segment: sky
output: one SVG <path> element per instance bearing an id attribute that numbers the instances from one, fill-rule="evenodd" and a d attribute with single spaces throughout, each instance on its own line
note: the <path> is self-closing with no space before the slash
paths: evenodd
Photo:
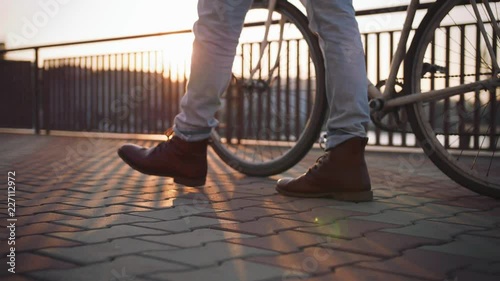
<path id="1" fill-rule="evenodd" d="M 74 0 L 0 0 L 0 42 L 5 42 L 8 48 L 76 41 L 133 35 L 170 31 L 182 29 L 190 29 L 197 18 L 196 10 L 197 0 Z M 402 15 L 389 18 L 382 16 L 377 20 L 370 20 L 360 19 L 360 29 L 378 29 L 402 20 Z M 189 53 L 189 47 L 193 38 L 189 35 L 175 39 L 175 44 L 165 39 L 165 44 L 172 47 L 172 51 Z M 147 49 L 153 42 L 144 41 L 140 43 L 132 42 L 109 44 L 105 47 L 111 51 L 113 47 L 128 50 Z M 355 9 L 363 9 L 381 6 L 380 2 L 367 0 L 354 0 Z M 103 46 L 95 46 L 91 48 L 72 48 L 75 54 L 79 52 L 96 53 Z M 387 6 L 407 4 L 410 0 L 386 0 L 382 5 Z M 47 50 L 41 56 L 51 56 L 58 55 L 56 50 Z M 21 56 L 26 55 L 26 51 L 15 54 Z M 64 52 L 71 53 L 71 48 L 67 48 Z"/>

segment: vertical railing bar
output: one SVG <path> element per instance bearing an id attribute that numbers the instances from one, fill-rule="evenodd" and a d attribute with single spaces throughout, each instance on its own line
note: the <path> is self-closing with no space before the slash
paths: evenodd
<path id="1" fill-rule="evenodd" d="M 445 145 L 444 143 L 445 148 L 449 148 L 450 143 L 449 138 L 449 116 L 450 102 L 449 98 L 446 98 L 444 102 L 444 106 L 443 123 L 444 131 Z M 450 70 L 450 60 L 451 34 L 451 30 L 448 26 L 444 29 L 446 30 L 445 35 L 446 33 L 445 54 L 445 61 L 446 69 Z M 445 85 L 447 89 L 450 85 L 450 78 L 449 71 L 447 71 Z"/>
<path id="2" fill-rule="evenodd" d="M 380 81 L 380 33 L 376 33 L 375 36 L 375 41 L 377 53 L 376 56 L 376 68 L 375 66 L 376 72 L 376 78 L 377 82 Z M 375 129 L 376 146 L 377 145 L 381 145 L 381 131 L 379 127 L 377 126 Z"/>
<path id="3" fill-rule="evenodd" d="M 65 110 L 64 106 L 65 100 L 64 85 L 65 87 L 64 74 L 64 68 L 63 59 L 61 58 L 59 59 L 58 60 L 58 74 L 59 72 L 58 79 L 58 104 L 59 102 L 58 108 L 59 114 L 58 118 L 59 128 L 62 130 L 66 130 L 67 128 L 66 120 L 65 115 Z"/>
<path id="4" fill-rule="evenodd" d="M 273 83 L 267 87 L 266 92 L 267 90 L 266 101 L 266 126 L 265 131 L 266 129 L 265 136 L 266 140 L 270 140 L 272 138 L 271 134 L 272 130 L 272 126 L 271 122 L 272 118 L 271 114 L 272 104 L 272 96 L 271 98 L 272 89 L 274 82 L 270 82 Z M 269 81 L 273 81 L 272 72 L 271 74 L 272 60 L 272 52 L 271 50 L 273 45 L 270 41 L 268 48 L 267 72 L 269 77 Z"/>
<path id="5" fill-rule="evenodd" d="M 108 102 L 107 103 L 108 108 L 107 113 L 107 118 L 111 126 L 108 128 L 108 132 L 112 131 L 116 125 L 116 121 L 112 116 L 115 110 L 116 104 L 114 100 L 112 98 L 112 81 L 111 60 L 111 56 L 109 53 L 107 56 L 106 54 L 107 65 L 107 69 L 106 73 L 107 79 L 106 87 L 107 89 L 106 94 Z"/>
<path id="6" fill-rule="evenodd" d="M 300 40 L 296 40 L 296 75 L 295 96 L 295 140 L 298 140 L 300 136 L 301 120 L 301 91 L 300 86 L 301 88 L 300 65 Z"/>
<path id="7" fill-rule="evenodd" d="M 465 121 L 463 115 L 465 108 L 465 99 L 464 94 L 461 94 L 456 108 L 458 116 L 459 122 L 458 126 L 459 140 L 459 149 L 465 149 L 468 143 L 468 136 L 462 134 L 466 134 L 465 127 Z M 465 52 L 465 25 L 459 26 L 460 30 L 461 37 L 460 42 L 460 83 L 461 85 L 465 83 L 465 57 L 466 59 Z"/>
<path id="8" fill-rule="evenodd" d="M 429 123 L 434 130 L 435 126 L 435 103 L 436 102 L 433 101 L 429 102 Z M 436 34 L 434 34 L 431 43 L 431 64 L 435 66 L 436 58 Z M 431 72 L 431 81 L 430 90 L 435 90 L 435 86 L 436 82 L 435 73 Z"/>
<path id="9" fill-rule="evenodd" d="M 286 57 L 287 61 L 286 66 L 286 76 L 285 95 L 285 132 L 286 140 L 290 142 L 290 125 L 291 121 L 290 110 L 290 40 L 287 40 L 286 43 L 287 52 Z"/>
<path id="10" fill-rule="evenodd" d="M 68 66 L 67 76 L 69 81 L 68 90 L 69 105 L 68 110 L 69 120 L 72 132 L 73 131 L 77 131 L 75 124 L 76 122 L 75 116 L 76 106 L 75 92 L 73 90 L 75 86 L 74 86 L 76 82 L 74 79 L 75 66 L 74 62 L 74 58 L 69 58 L 68 61 Z"/>
<path id="11" fill-rule="evenodd" d="M 167 93 L 168 113 L 168 118 L 169 126 L 172 127 L 174 126 L 174 116 L 173 112 L 174 106 L 173 88 L 172 71 L 172 66 L 171 62 L 168 62 L 168 77 L 167 84 L 168 82 Z"/>
<path id="12" fill-rule="evenodd" d="M 40 55 L 39 51 L 39 47 L 34 49 L 35 55 L 35 60 L 33 66 L 33 101 L 33 118 L 34 128 L 35 134 L 40 135 L 40 127 L 39 116 L 40 112 L 39 107 L 39 103 L 40 77 L 39 67 L 38 67 L 40 60 L 39 55 Z"/>
<path id="13" fill-rule="evenodd" d="M 252 125 L 254 124 L 253 109 L 253 104 L 254 106 L 253 100 L 254 94 L 254 90 L 250 92 L 249 91 L 247 96 L 248 98 L 244 100 L 249 103 L 248 104 L 248 115 L 246 116 L 247 122 L 246 121 L 247 126 L 246 129 L 245 138 L 248 139 L 252 137 L 253 133 L 252 129 L 254 129 Z M 255 44 L 254 43 L 250 43 L 250 55 L 249 53 L 250 59 L 250 66 L 249 64 L 250 69 L 254 69 L 254 65 L 253 61 L 254 55 L 254 48 Z M 249 77 L 249 79 L 253 79 L 253 77 Z"/>
<path id="14" fill-rule="evenodd" d="M 107 119 L 106 118 L 106 101 L 105 84 L 106 80 L 105 69 L 105 56 L 101 54 L 100 59 L 100 63 L 101 67 L 99 76 L 100 78 L 100 89 L 101 93 L 100 97 L 101 97 L 100 107 L 101 111 L 100 116 L 101 116 L 100 121 L 102 121 L 98 125 L 98 127 L 99 131 L 106 132 Z M 100 126 L 102 123 L 103 127 L 101 129 Z"/>
<path id="15" fill-rule="evenodd" d="M 154 92 L 153 97 L 153 102 L 152 104 L 153 108 L 152 133 L 158 133 L 159 129 L 158 128 L 158 107 L 160 102 L 159 97 L 159 90 L 161 90 L 161 85 L 157 84 L 162 82 L 158 80 L 158 50 L 157 50 L 155 51 L 154 52 L 154 65 L 152 73 L 152 76 L 154 85 L 153 92 Z"/>
<path id="16" fill-rule="evenodd" d="M 281 62 L 281 58 L 278 58 L 278 62 L 277 73 L 278 77 L 277 78 L 277 82 L 276 103 L 276 107 L 277 105 L 276 112 L 276 140 L 280 141 L 281 139 L 282 128 L 281 111 Z M 283 46 L 278 46 L 281 47 Z"/>
<path id="17" fill-rule="evenodd" d="M 91 125 L 91 131 L 95 130 L 97 126 L 96 123 L 97 123 L 98 109 L 98 99 L 99 101 L 98 92 L 98 60 L 97 56 L 92 56 L 92 69 L 91 67 L 92 73 L 92 93 L 91 95 L 92 99 L 92 109 L 91 116 L 92 120 Z"/>
<path id="18" fill-rule="evenodd" d="M 496 92 L 492 91 L 489 91 L 490 95 L 489 99 L 490 107 L 490 128 L 491 126 L 490 135 L 490 150 L 495 151 L 497 142 L 496 137 L 496 125 L 497 120 L 496 117 L 497 109 Z M 496 57 L 497 57 L 498 53 L 498 40 L 492 40 L 493 42 L 493 51 Z M 497 34 L 497 36 L 500 36 L 500 34 Z"/>
<path id="19" fill-rule="evenodd" d="M 238 108 L 237 113 L 237 128 L 236 126 L 237 132 L 236 131 L 237 137 L 237 144 L 240 144 L 243 137 L 244 123 L 243 119 L 244 103 L 244 98 L 243 100 L 244 92 L 245 91 L 242 87 L 238 87 L 237 98 L 237 104 Z M 241 44 L 241 61 L 242 59 L 241 68 L 241 77 L 242 81 L 245 81 L 245 48 L 245 44 Z M 250 68 L 251 70 L 251 65 Z"/>
<path id="20" fill-rule="evenodd" d="M 262 119 L 263 109 L 262 96 L 263 92 L 258 92 L 257 102 L 256 107 L 257 105 L 257 126 L 256 139 L 259 140 L 262 134 L 261 130 L 262 128 Z M 262 80 L 262 64 L 259 68 L 259 75 L 258 73 L 259 80 Z M 259 55 L 262 51 L 262 44 L 258 44 L 259 50 Z"/>
<path id="21" fill-rule="evenodd" d="M 480 144 L 479 143 L 479 138 L 480 116 L 480 102 L 479 91 L 475 91 L 474 108 L 474 125 L 473 129 L 474 135 L 474 149 L 479 149 Z M 480 81 L 481 59 L 481 33 L 480 28 L 478 25 L 476 28 L 476 51 L 475 74 L 476 81 Z"/>
<path id="22" fill-rule="evenodd" d="M 45 60 L 44 63 L 44 76 L 43 74 L 44 82 L 44 87 L 43 85 L 44 90 L 43 97 L 44 111 L 43 109 L 44 115 L 43 113 L 44 119 L 43 126 L 45 130 L 46 135 L 50 135 L 50 115 L 51 117 L 50 109 L 51 111 L 50 104 L 50 81 L 51 83 L 50 76 L 50 66 L 49 61 Z"/>

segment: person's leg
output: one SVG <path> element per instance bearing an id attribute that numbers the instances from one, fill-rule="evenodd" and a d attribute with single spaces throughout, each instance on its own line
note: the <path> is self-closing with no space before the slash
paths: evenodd
<path id="1" fill-rule="evenodd" d="M 213 117 L 220 106 L 220 96 L 226 88 L 230 80 L 232 67 L 237 45 L 245 16 L 253 0 L 199 0 L 198 9 L 199 18 L 194 27 L 195 38 L 192 57 L 190 78 L 187 87 L 187 91 L 181 101 L 181 112 L 175 117 L 174 128 L 175 134 L 187 141 L 195 141 L 208 138 L 212 128 L 217 127 L 218 121 Z"/>
<path id="2" fill-rule="evenodd" d="M 366 137 L 366 127 L 370 121 L 367 94 L 366 72 L 364 51 L 359 30 L 351 0 L 329 0 L 327 1 L 308 1 L 307 8 L 311 29 L 318 34 L 325 59 L 325 63 L 329 112 L 327 124 L 327 140 L 326 149 L 331 149 L 353 137 Z"/>
<path id="3" fill-rule="evenodd" d="M 190 79 L 186 92 L 181 102 L 181 112 L 176 116 L 173 129 L 175 133 L 173 137 L 154 148 L 148 149 L 132 144 L 127 144 L 118 149 L 118 155 L 132 168 L 146 174 L 170 177 L 174 178 L 175 182 L 191 186 L 203 185 L 206 179 L 207 169 L 207 145 L 211 130 L 217 123 L 214 116 L 220 105 L 220 97 L 230 80 L 232 65 L 245 16 L 253 0 L 199 0 L 198 7 L 199 18 L 194 27 L 195 41 L 194 40 Z"/>
<path id="4" fill-rule="evenodd" d="M 369 110 L 367 96 L 366 71 L 362 44 L 353 6 L 351 0 L 334 0 L 316 1 L 312 0 L 307 2 L 307 9 L 311 29 L 319 35 L 320 43 L 325 59 L 325 63 L 329 112 L 327 127 L 327 137 L 326 152 L 310 170 L 296 179 L 286 178 L 278 181 L 277 190 L 284 195 L 302 197 L 332 197 L 340 200 L 357 201 L 368 201 L 373 199 L 368 171 L 364 157 L 364 149 L 367 143 L 366 132 L 366 127 L 369 121 Z"/>

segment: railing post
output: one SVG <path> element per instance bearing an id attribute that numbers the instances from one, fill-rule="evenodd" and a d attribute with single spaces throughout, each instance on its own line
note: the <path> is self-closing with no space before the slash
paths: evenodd
<path id="1" fill-rule="evenodd" d="M 40 74 L 38 64 L 39 66 L 39 48 L 34 48 L 35 54 L 35 58 L 33 72 L 33 83 L 34 87 L 33 98 L 33 122 L 34 126 L 35 134 L 39 135 L 40 133 L 40 115 L 39 117 L 40 111 L 40 101 L 39 97 L 40 83 Z"/>

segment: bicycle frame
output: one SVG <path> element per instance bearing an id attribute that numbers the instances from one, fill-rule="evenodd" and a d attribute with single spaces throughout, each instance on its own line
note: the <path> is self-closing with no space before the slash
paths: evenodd
<path id="1" fill-rule="evenodd" d="M 367 77 L 368 89 L 368 96 L 371 101 L 370 106 L 373 111 L 385 112 L 393 108 L 407 105 L 418 102 L 426 102 L 441 99 L 462 93 L 468 91 L 473 91 L 500 86 L 500 69 L 497 62 L 497 57 L 490 42 L 486 40 L 488 51 L 492 59 L 494 68 L 493 77 L 490 79 L 479 81 L 465 85 L 456 86 L 445 89 L 431 91 L 424 93 L 416 93 L 406 94 L 398 97 L 394 97 L 397 73 L 407 54 L 407 46 L 409 38 L 418 8 L 420 4 L 420 0 L 411 0 L 406 12 L 407 14 L 401 34 L 400 40 L 392 61 L 389 76 L 386 82 L 384 92 L 381 92 Z M 271 16 L 269 16 L 266 25 L 266 38 L 263 39 L 260 57 L 262 58 L 264 48 L 268 43 L 267 36 L 271 20 Z M 478 19 L 481 19 L 477 5 L 477 0 L 469 0 Z M 483 22 L 479 20 L 478 25 L 483 37 L 487 38 L 485 27 Z M 271 15 L 277 0 L 270 0 L 269 5 L 269 15 Z M 486 9 L 489 16 L 493 18 L 491 9 L 490 9 L 488 0 L 481 0 L 486 4 Z M 495 24 L 493 30 L 497 37 L 500 35 L 500 27 Z M 258 66 L 252 70 L 251 78 L 260 66 L 260 60 Z M 305 0 L 300 0 L 304 4 Z M 283 25 L 282 20 L 279 25 Z"/>
<path id="2" fill-rule="evenodd" d="M 411 0 L 407 10 L 407 16 L 402 30 L 401 37 L 396 52 L 392 61 L 389 76 L 386 81 L 385 88 L 383 93 L 368 80 L 368 97 L 371 99 L 370 106 L 374 111 L 386 111 L 397 107 L 419 102 L 425 102 L 437 100 L 455 95 L 461 92 L 480 90 L 486 88 L 500 87 L 500 83 L 498 75 L 500 70 L 498 66 L 496 55 L 489 41 L 485 39 L 488 51 L 493 61 L 495 70 L 491 79 L 484 80 L 469 84 L 452 87 L 446 89 L 430 91 L 425 93 L 413 93 L 404 95 L 400 97 L 394 97 L 397 73 L 407 54 L 407 44 L 416 13 L 420 0 Z M 479 19 L 481 18 L 478 10 L 476 0 L 471 0 L 470 2 L 473 8 L 475 14 Z M 487 38 L 485 27 L 483 22 L 480 19 L 478 22 L 479 28 L 483 36 Z M 486 4 L 488 13 L 493 19 L 491 9 L 489 9 L 489 0 L 483 0 Z M 498 36 L 500 32 L 498 25 L 494 25 L 494 33 Z"/>

